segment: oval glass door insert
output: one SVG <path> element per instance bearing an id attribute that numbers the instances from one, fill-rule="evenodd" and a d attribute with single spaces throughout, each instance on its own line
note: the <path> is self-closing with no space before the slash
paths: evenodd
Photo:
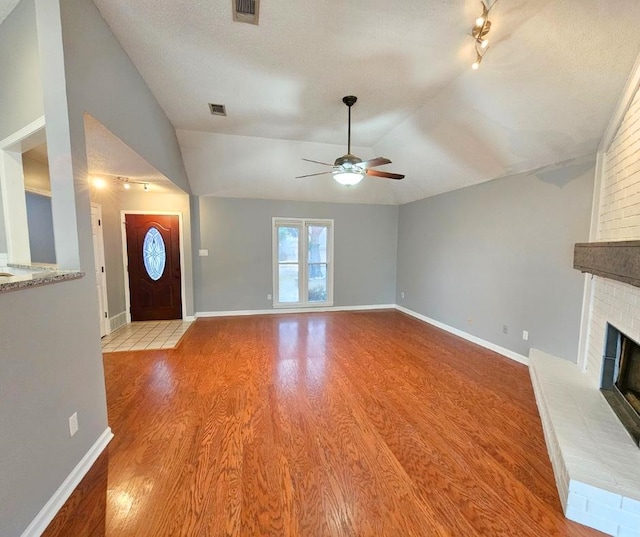
<path id="1" fill-rule="evenodd" d="M 152 280 L 157 281 L 162 275 L 164 271 L 166 263 L 166 252 L 164 240 L 157 228 L 151 227 L 146 234 L 143 243 L 143 259 L 145 268 L 149 276 Z"/>

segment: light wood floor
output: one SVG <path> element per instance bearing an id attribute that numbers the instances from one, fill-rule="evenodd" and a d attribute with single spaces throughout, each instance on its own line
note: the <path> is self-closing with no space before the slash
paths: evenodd
<path id="1" fill-rule="evenodd" d="M 521 537 L 602 535 L 563 518 L 526 367 L 473 345 L 395 311 L 239 317 L 196 321 L 175 350 L 104 354 L 110 424 L 115 434 L 112 444 L 47 531 L 46 537 L 63 536 L 153 537 L 170 536 L 516 536 Z"/>

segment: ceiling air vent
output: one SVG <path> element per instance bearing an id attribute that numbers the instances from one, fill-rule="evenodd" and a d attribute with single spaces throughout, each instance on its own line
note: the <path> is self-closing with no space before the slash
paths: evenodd
<path id="1" fill-rule="evenodd" d="M 226 110 L 225 105 L 209 103 L 209 108 L 212 115 L 219 116 L 226 116 Z"/>
<path id="2" fill-rule="evenodd" d="M 237 22 L 242 22 L 254 24 L 258 25 L 259 11 L 259 6 L 260 0 L 232 0 L 233 12 L 233 20 Z"/>

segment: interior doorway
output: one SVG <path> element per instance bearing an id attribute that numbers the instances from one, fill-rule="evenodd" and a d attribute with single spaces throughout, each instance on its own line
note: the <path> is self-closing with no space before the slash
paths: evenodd
<path id="1" fill-rule="evenodd" d="M 93 241 L 95 271 L 99 310 L 100 328 L 100 336 L 103 337 L 110 333 L 110 327 L 108 311 L 107 292 L 105 265 L 104 241 L 102 221 L 102 212 L 100 204 L 91 203 L 91 214 Z"/>
<path id="2" fill-rule="evenodd" d="M 183 292 L 181 222 L 181 215 L 166 213 L 143 213 L 125 212 L 123 222 L 125 261 L 126 298 L 130 321 L 169 320 L 183 318 Z"/>

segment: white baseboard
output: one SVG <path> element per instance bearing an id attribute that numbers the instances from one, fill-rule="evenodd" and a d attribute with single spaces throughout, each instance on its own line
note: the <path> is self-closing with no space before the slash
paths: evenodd
<path id="1" fill-rule="evenodd" d="M 284 314 L 295 313 L 327 312 L 342 311 L 359 311 L 389 309 L 396 309 L 411 316 L 435 326 L 455 335 L 523 364 L 528 365 L 530 360 L 527 357 L 505 348 L 482 339 L 403 307 L 396 304 L 384 304 L 380 305 L 346 306 L 339 306 L 312 308 L 284 308 L 261 310 L 240 310 L 205 312 L 196 312 L 195 317 L 197 318 L 239 316 Z"/>
<path id="2" fill-rule="evenodd" d="M 513 360 L 528 366 L 529 362 L 529 358 L 520 354 L 460 330 L 430 318 L 401 306 L 395 305 L 396 309 L 411 316 L 437 327 L 471 342 L 495 352 Z"/>
<path id="3" fill-rule="evenodd" d="M 76 466 L 22 534 L 21 537 L 40 537 L 43 533 L 86 474 L 109 443 L 113 437 L 111 429 L 108 426 L 103 433 Z"/>
<path id="4" fill-rule="evenodd" d="M 370 310 L 393 309 L 397 306 L 393 304 L 377 305 L 347 306 L 341 306 L 301 308 L 283 308 L 260 310 L 239 310 L 225 311 L 203 312 L 196 312 L 195 317 L 198 318 L 215 317 L 236 316 L 261 315 L 285 314 L 292 313 L 334 312 L 339 311 L 363 311 Z"/>
<path id="5" fill-rule="evenodd" d="M 192 316 L 184 316 L 183 321 L 187 322 L 191 322 L 195 320 L 196 318 L 196 316 L 194 315 Z"/>
<path id="6" fill-rule="evenodd" d="M 119 328 L 127 324 L 127 312 L 122 312 L 114 316 L 109 319 L 110 328 L 110 332 L 113 332 Z"/>

